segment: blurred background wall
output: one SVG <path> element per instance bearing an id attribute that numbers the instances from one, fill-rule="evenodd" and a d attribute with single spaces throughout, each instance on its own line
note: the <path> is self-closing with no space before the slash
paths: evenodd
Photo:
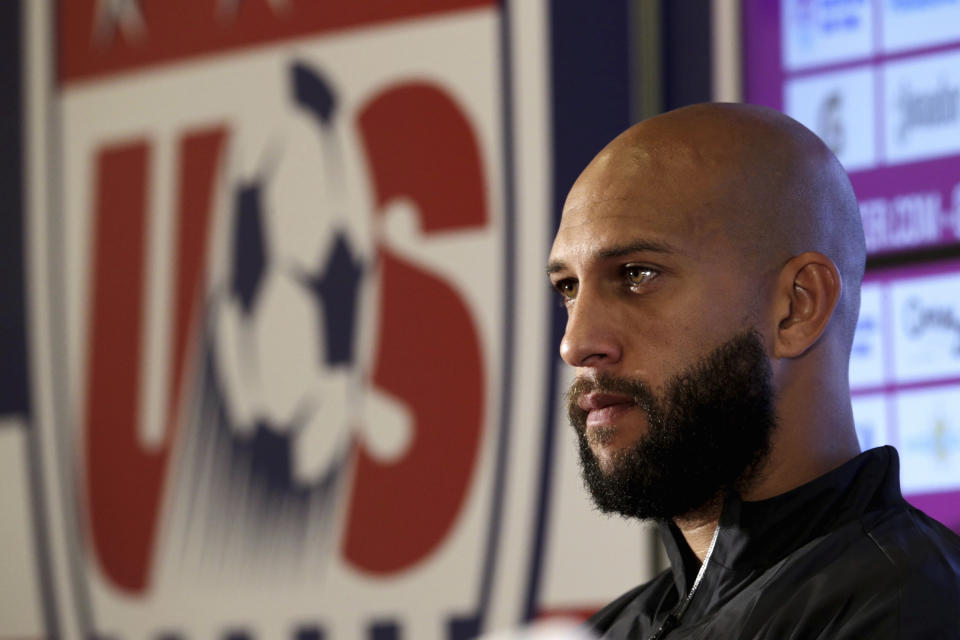
<path id="1" fill-rule="evenodd" d="M 572 375 L 557 358 L 564 319 L 542 273 L 565 193 L 592 155 L 629 124 L 668 109 L 710 99 L 751 101 L 786 111 L 824 137 L 850 172 L 862 209 L 870 256 L 851 370 L 858 433 L 864 448 L 890 442 L 900 449 L 905 494 L 956 530 L 960 522 L 960 0 L 610 0 L 362 0 L 321 3 L 298 0 L 11 0 L 0 4 L 0 178 L 5 198 L 0 223 L 0 638 L 463 639 L 553 616 L 581 618 L 664 567 L 657 541 L 645 525 L 601 517 L 585 497 L 561 397 Z"/>

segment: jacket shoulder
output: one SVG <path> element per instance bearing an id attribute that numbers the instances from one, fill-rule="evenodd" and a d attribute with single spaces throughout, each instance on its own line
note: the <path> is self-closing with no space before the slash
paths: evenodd
<path id="1" fill-rule="evenodd" d="M 608 604 L 598 611 L 586 621 L 585 625 L 599 635 L 607 631 L 631 603 L 643 601 L 655 597 L 659 602 L 660 598 L 652 595 L 661 593 L 663 589 L 672 587 L 672 577 L 668 569 L 648 582 L 629 590 Z"/>
<path id="2" fill-rule="evenodd" d="M 640 585 L 628 591 L 598 611 L 585 622 L 586 626 L 600 635 L 608 629 L 627 606 L 645 589 L 646 585 Z"/>
<path id="3" fill-rule="evenodd" d="M 919 629 L 940 633 L 949 628 L 956 634 L 960 628 L 960 616 L 957 612 L 956 603 L 960 602 L 960 537 L 946 527 L 917 509 L 907 507 L 865 531 L 872 542 L 882 554 L 897 582 L 900 625 L 902 637 L 947 637 L 937 635 L 919 636 L 912 633 Z"/>
<path id="4" fill-rule="evenodd" d="M 844 640 L 866 638 L 898 640 L 918 638 L 960 638 L 960 616 L 955 605 L 960 601 L 960 538 L 938 523 L 908 505 L 904 505 L 866 514 L 861 518 L 791 554 L 761 584 L 757 600 L 745 625 L 745 637 L 779 638 L 790 637 L 802 629 L 800 636 Z"/>

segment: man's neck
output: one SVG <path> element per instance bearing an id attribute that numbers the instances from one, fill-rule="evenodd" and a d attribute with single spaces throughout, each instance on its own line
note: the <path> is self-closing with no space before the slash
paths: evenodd
<path id="1" fill-rule="evenodd" d="M 719 521 L 720 514 L 722 509 L 722 500 L 717 500 L 709 505 L 683 516 L 674 518 L 675 523 L 683 535 L 688 545 L 700 562 L 703 563 Z"/>
<path id="2" fill-rule="evenodd" d="M 783 493 L 812 480 L 844 463 L 859 453 L 859 446 L 854 442 L 840 442 L 833 448 L 825 448 L 816 456 L 803 457 L 786 455 L 782 461 L 773 457 L 784 453 L 785 447 L 775 447 L 762 466 L 752 477 L 751 481 L 740 487 L 740 495 L 744 501 L 763 500 Z M 685 515 L 674 518 L 674 522 L 680 530 L 691 550 L 702 563 L 705 558 L 719 521 L 724 502 L 722 494 L 704 506 Z M 776 469 L 780 473 L 771 473 L 770 469 Z"/>

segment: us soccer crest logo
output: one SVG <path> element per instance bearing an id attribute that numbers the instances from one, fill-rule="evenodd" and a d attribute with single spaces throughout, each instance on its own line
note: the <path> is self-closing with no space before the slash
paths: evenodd
<path id="1" fill-rule="evenodd" d="M 216 637 L 472 637 L 483 615 L 484 565 L 462 560 L 486 558 L 495 538 L 499 446 L 504 433 L 506 333 L 509 227 L 504 196 L 500 49 L 501 11 L 487 2 L 394 3 L 376 11 L 282 3 L 64 2 L 56 16 L 58 63 L 51 103 L 58 122 L 57 202 L 45 219 L 59 230 L 46 243 L 51 261 L 51 339 L 64 350 L 42 383 L 66 392 L 41 457 L 47 470 L 46 509 L 77 536 L 50 541 L 53 570 L 68 578 L 57 582 L 58 621 L 64 636 L 201 638 Z M 197 28 L 184 38 L 177 25 L 186 19 Z"/>

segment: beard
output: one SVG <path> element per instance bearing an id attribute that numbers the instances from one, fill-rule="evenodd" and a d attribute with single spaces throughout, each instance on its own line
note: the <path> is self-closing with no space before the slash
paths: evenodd
<path id="1" fill-rule="evenodd" d="M 575 381 L 568 394 L 568 416 L 577 434 L 584 481 L 597 507 L 604 512 L 644 519 L 667 519 L 685 515 L 721 500 L 729 491 L 742 491 L 756 478 L 769 452 L 771 436 L 776 427 L 771 367 L 759 335 L 752 330 L 730 340 L 669 381 L 660 398 L 640 381 L 603 374 Z M 648 430 L 634 445 L 616 453 L 605 471 L 591 449 L 586 430 L 587 413 L 576 404 L 581 396 L 592 391 L 627 394 L 647 416 Z M 605 436 L 603 426 L 593 434 L 601 441 Z"/>

